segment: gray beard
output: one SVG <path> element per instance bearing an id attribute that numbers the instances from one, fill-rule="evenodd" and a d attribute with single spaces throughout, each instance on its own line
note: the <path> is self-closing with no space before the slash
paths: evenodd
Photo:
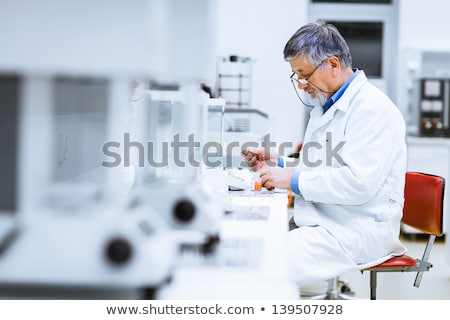
<path id="1" fill-rule="evenodd" d="M 316 107 L 323 107 L 325 104 L 328 98 L 328 96 L 324 93 L 316 91 L 316 97 L 314 98 L 312 98 L 310 94 L 303 90 L 302 93 L 303 93 L 302 98 L 306 104 Z"/>

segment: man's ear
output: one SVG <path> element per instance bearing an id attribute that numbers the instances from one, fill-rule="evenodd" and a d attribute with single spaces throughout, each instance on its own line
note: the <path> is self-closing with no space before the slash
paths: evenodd
<path id="1" fill-rule="evenodd" d="M 335 56 L 333 56 L 328 59 L 328 63 L 331 67 L 331 71 L 334 78 L 335 77 L 339 74 L 340 69 L 341 71 L 341 66 L 339 58 Z"/>
<path id="2" fill-rule="evenodd" d="M 339 68 L 341 67 L 340 62 L 338 58 L 339 57 L 333 56 L 328 59 L 328 63 L 330 64 L 332 68 Z"/>

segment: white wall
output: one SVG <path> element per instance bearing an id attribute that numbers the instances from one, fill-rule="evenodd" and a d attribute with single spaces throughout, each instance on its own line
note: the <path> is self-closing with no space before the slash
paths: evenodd
<path id="1" fill-rule="evenodd" d="M 449 17 L 450 3 L 448 0 L 400 0 L 399 7 L 399 44 L 400 48 L 412 48 L 443 51 L 444 50 L 450 51 L 450 21 Z"/>
<path id="2" fill-rule="evenodd" d="M 268 113 L 272 121 L 271 126 L 271 140 L 279 144 L 286 141 L 292 142 L 294 147 L 302 140 L 304 125 L 304 106 L 300 104 L 289 80 L 290 70 L 289 64 L 283 60 L 283 48 L 290 36 L 300 27 L 307 22 L 307 8 L 308 0 L 218 0 L 217 11 L 217 26 L 216 48 L 218 56 L 227 56 L 234 54 L 241 56 L 247 56 L 255 59 L 252 76 L 252 103 L 254 107 Z"/>
<path id="3" fill-rule="evenodd" d="M 44 0 L 37 2 L 19 0 L 0 2 L 0 43 L 2 48 L 0 56 L 0 72 L 32 72 L 61 73 L 108 74 L 113 72 L 117 74 L 128 73 L 141 74 L 154 72 L 147 62 L 149 54 L 153 59 L 152 51 L 145 30 L 152 27 L 147 14 L 151 4 L 146 0 L 141 0 L 130 2 L 110 1 L 107 9 L 104 2 L 89 0 L 67 1 Z"/>
<path id="4" fill-rule="evenodd" d="M 36 2 L 18 0 L 14 1 L 0 1 L 0 72 L 41 72 L 52 74 L 115 75 L 151 77 L 161 82 L 203 80 L 216 70 L 209 70 L 214 63 L 215 9 L 216 1 L 206 0 L 136 0 L 132 1 L 114 0 L 109 1 L 95 0 L 62 1 L 56 0 L 43 0 Z"/>

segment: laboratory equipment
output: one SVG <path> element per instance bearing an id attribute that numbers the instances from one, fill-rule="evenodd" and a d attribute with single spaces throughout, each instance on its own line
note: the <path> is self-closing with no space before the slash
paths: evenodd
<path id="1" fill-rule="evenodd" d="M 142 175 L 133 151 L 128 154 L 124 141 L 131 142 L 134 115 L 139 113 L 130 102 L 130 88 L 135 86 L 134 80 L 167 83 L 189 87 L 189 80 L 193 85 L 185 90 L 184 105 L 195 105 L 198 84 L 204 82 L 210 66 L 214 66 L 211 23 L 215 4 L 206 0 L 180 1 L 138 0 L 132 3 L 115 2 L 108 6 L 108 14 L 104 15 L 103 3 L 83 0 L 72 3 L 46 0 L 38 5 L 30 4 L 26 13 L 18 3 L 0 4 L 0 40 L 9 44 L 0 57 L 0 87 L 3 137 L 1 162 L 2 170 L 0 221 L 0 295 L 7 295 L 10 289 L 32 287 L 24 296 L 33 292 L 40 298 L 60 287 L 68 290 L 77 298 L 78 287 L 107 290 L 122 289 L 149 292 L 166 284 L 171 275 L 180 245 L 191 240 L 191 232 L 196 235 L 195 242 L 204 245 L 218 234 L 215 216 L 223 213 L 219 206 L 209 204 L 204 198 L 214 199 L 195 182 L 199 167 L 190 166 L 184 171 L 176 167 L 148 169 L 149 175 Z M 178 225 L 170 214 L 173 203 L 154 207 L 164 202 L 163 196 L 178 194 L 189 201 L 182 201 L 179 216 L 190 222 Z M 181 119 L 186 122 L 185 132 L 197 130 L 190 116 L 192 110 L 184 108 Z M 180 150 L 180 161 L 190 161 L 189 150 Z M 143 199 L 140 192 L 147 184 L 148 198 Z M 170 187 L 158 188 L 159 181 L 166 181 Z M 179 137 L 184 141 L 189 138 L 181 133 Z M 196 219 L 188 219 L 193 210 Z M 142 142 L 159 142 L 145 138 Z M 177 204 L 179 199 L 169 198 Z M 181 45 L 185 50 L 175 50 Z M 161 193 L 151 193 L 152 188 Z"/>
<path id="2" fill-rule="evenodd" d="M 17 165 L 19 156 L 18 151 L 18 143 L 19 137 L 18 133 L 19 123 L 19 115 L 17 107 L 19 96 L 19 78 L 13 75 L 0 76 L 0 99 L 1 103 L 0 114 L 0 175 L 2 178 L 0 182 L 0 254 L 5 251 L 17 233 L 16 227 L 19 198 L 19 182 Z"/>
<path id="3" fill-rule="evenodd" d="M 450 79 L 450 69 L 448 66 L 450 62 L 450 52 L 424 51 L 409 49 L 404 51 L 404 59 L 399 77 L 401 85 L 401 92 L 404 94 L 399 95 L 399 106 L 403 111 L 406 120 L 408 125 L 408 132 L 410 135 L 426 137 L 450 137 L 450 91 L 449 87 Z"/>
<path id="4" fill-rule="evenodd" d="M 235 55 L 231 55 L 228 57 L 220 57 L 217 61 L 217 78 L 216 83 L 217 97 L 226 100 L 229 107 L 240 108 L 251 108 L 251 86 L 252 68 L 253 60 L 249 57 L 244 57 Z"/>
<path id="5" fill-rule="evenodd" d="M 450 79 L 440 78 L 421 78 L 416 81 L 415 85 L 419 91 L 419 97 L 418 102 L 420 118 L 419 123 L 421 136 L 450 137 Z"/>
<path id="6" fill-rule="evenodd" d="M 208 110 L 208 127 L 207 139 L 209 144 L 214 143 L 219 146 L 217 153 L 217 161 L 221 159 L 220 165 L 225 168 L 240 167 L 245 167 L 247 166 L 241 155 L 241 150 L 247 147 L 255 147 L 264 144 L 270 145 L 270 130 L 269 115 L 255 108 L 230 108 L 225 100 L 225 108 L 219 105 L 214 104 L 210 104 Z M 219 167 L 219 161 L 216 166 Z"/>
<path id="7" fill-rule="evenodd" d="M 205 142 L 206 108 L 207 96 L 200 90 L 200 86 L 189 84 L 178 88 L 166 90 L 158 90 L 150 89 L 142 91 L 140 96 L 134 104 L 136 109 L 136 117 L 135 129 L 132 133 L 133 140 L 147 146 L 148 164 L 139 155 L 135 154 L 134 163 L 136 170 L 136 186 L 130 196 L 130 203 L 134 202 L 151 207 L 167 224 L 175 233 L 181 245 L 203 246 L 208 252 L 218 240 L 218 233 L 222 217 L 225 211 L 225 202 L 213 194 L 211 190 L 200 181 L 201 172 L 205 166 L 202 155 L 202 148 Z"/>
<path id="8" fill-rule="evenodd" d="M 172 282 L 158 291 L 157 297 L 163 299 L 229 299 L 298 299 L 298 288 L 289 278 L 288 264 L 287 227 L 288 222 L 286 193 L 278 193 L 268 197 L 262 195 L 247 196 L 243 197 L 232 193 L 227 212 L 222 221 L 220 231 L 220 240 L 214 253 L 210 255 L 205 255 L 200 251 L 184 251 L 180 257 L 178 266 L 174 273 Z"/>
<path id="9" fill-rule="evenodd" d="M 146 296 L 164 284 L 170 278 L 178 246 L 166 222 L 148 208 L 143 213 L 138 207 L 130 207 L 126 200 L 133 183 L 133 175 L 120 164 L 114 168 L 102 167 L 102 146 L 108 141 L 116 138 L 126 130 L 127 121 L 117 124 L 129 117 L 130 110 L 129 95 L 129 82 L 120 79 L 85 76 L 38 76 L 28 77 L 17 75 L 13 77 L 0 77 L 0 92 L 8 89 L 20 98 L 7 100 L 10 107 L 5 121 L 11 122 L 9 135 L 4 136 L 5 149 L 16 148 L 16 152 L 5 154 L 1 162 L 11 170 L 4 186 L 17 193 L 7 203 L 2 200 L 7 211 L 2 210 L 2 214 L 9 215 L 14 226 L 3 238 L 0 259 L 0 282 L 3 288 L 27 287 L 44 295 L 54 288 L 63 288 L 74 291 L 81 287 L 141 291 Z M 15 154 L 21 155 L 16 160 L 15 167 L 10 167 Z"/>

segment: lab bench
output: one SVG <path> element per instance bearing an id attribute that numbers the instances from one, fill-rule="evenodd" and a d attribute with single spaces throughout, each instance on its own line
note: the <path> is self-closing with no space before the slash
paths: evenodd
<path id="1" fill-rule="evenodd" d="M 216 251 L 213 255 L 209 256 L 193 252 L 187 252 L 181 258 L 180 263 L 175 272 L 171 283 L 159 292 L 158 299 L 298 299 L 299 293 L 298 288 L 288 279 L 287 232 L 288 225 L 287 202 L 287 192 L 255 192 L 251 193 L 230 192 L 230 210 L 223 218 L 220 234 L 220 242 Z"/>

